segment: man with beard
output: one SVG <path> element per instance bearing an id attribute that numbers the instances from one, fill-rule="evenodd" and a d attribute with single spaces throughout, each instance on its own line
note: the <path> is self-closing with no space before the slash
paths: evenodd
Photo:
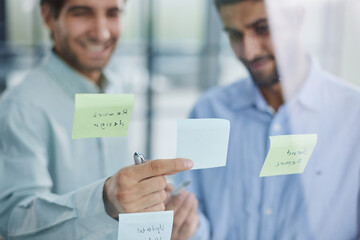
<path id="1" fill-rule="evenodd" d="M 298 90 L 291 98 L 287 99 L 283 80 L 277 69 L 277 64 L 281 59 L 276 59 L 264 1 L 246 0 L 215 0 L 225 30 L 228 34 L 233 51 L 249 72 L 251 76 L 224 87 L 217 87 L 204 94 L 196 104 L 190 115 L 191 118 L 222 118 L 230 120 L 231 127 L 227 163 L 226 167 L 183 172 L 176 175 L 176 183 L 191 178 L 193 183 L 187 189 L 195 194 L 199 201 L 201 220 L 196 234 L 206 239 L 246 240 L 250 239 L 269 240 L 310 239 L 359 239 L 360 235 L 360 194 L 360 149 L 357 145 L 360 139 L 358 124 L 360 113 L 360 92 L 333 76 L 321 70 L 316 62 L 301 51 L 297 42 L 288 42 L 294 48 L 282 50 L 282 59 L 296 59 L 296 64 L 289 64 L 293 69 L 288 84 L 295 84 L 294 78 L 302 78 L 303 82 Z M 318 134 L 318 142 L 304 173 L 300 175 L 286 175 L 260 178 L 259 174 L 269 149 L 269 136 L 313 133 Z M 288 32 L 277 29 L 285 37 L 298 33 L 294 30 Z M 283 25 L 291 25 L 292 21 L 283 21 Z"/>
<path id="2" fill-rule="evenodd" d="M 41 0 L 43 20 L 51 33 L 54 46 L 50 55 L 43 65 L 31 72 L 18 87 L 9 90 L 0 102 L 0 235 L 7 239 L 117 239 L 118 214 L 127 213 L 161 211 L 181 206 L 181 210 L 176 208 L 174 220 L 177 224 L 173 232 L 175 237 L 184 238 L 191 236 L 197 226 L 197 201 L 194 195 L 183 191 L 182 200 L 166 197 L 171 188 L 166 186 L 166 180 L 164 176 L 192 168 L 192 160 L 184 159 L 155 160 L 139 165 L 133 165 L 132 155 L 127 154 L 125 138 L 113 138 L 71 139 L 75 93 L 98 93 L 119 91 L 114 82 L 103 70 L 115 48 L 121 32 L 120 23 L 125 0 Z"/>

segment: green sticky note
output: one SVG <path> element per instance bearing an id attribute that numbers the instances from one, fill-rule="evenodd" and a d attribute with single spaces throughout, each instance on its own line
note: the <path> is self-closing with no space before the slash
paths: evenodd
<path id="1" fill-rule="evenodd" d="M 314 149 L 317 143 L 317 134 L 302 134 L 298 135 L 290 135 L 274 136 L 270 136 L 270 149 L 260 173 L 260 177 L 280 175 L 293 174 L 298 174 L 303 172 Z"/>
<path id="2" fill-rule="evenodd" d="M 134 95 L 130 94 L 76 94 L 75 99 L 75 108 L 72 138 L 85 138 L 108 137 L 115 137 L 126 136 L 134 103 Z"/>

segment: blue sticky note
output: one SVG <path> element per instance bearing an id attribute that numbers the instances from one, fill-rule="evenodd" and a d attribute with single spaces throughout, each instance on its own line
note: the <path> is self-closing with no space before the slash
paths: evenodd
<path id="1" fill-rule="evenodd" d="M 162 212 L 151 212 L 139 213 L 119 214 L 118 240 L 133 240 L 141 239 L 162 240 L 170 240 L 171 238 L 173 223 L 173 211 L 166 211 Z"/>
<path id="2" fill-rule="evenodd" d="M 223 119 L 183 119 L 177 121 L 177 157 L 182 158 L 190 158 L 194 163 L 193 169 L 197 169 L 219 167 L 226 165 L 229 138 L 230 126 L 230 121 Z"/>

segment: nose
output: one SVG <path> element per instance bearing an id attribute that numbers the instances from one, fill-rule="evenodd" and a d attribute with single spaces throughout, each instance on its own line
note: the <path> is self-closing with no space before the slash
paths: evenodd
<path id="1" fill-rule="evenodd" d="M 253 60 L 258 57 L 261 57 L 262 55 L 262 50 L 261 39 L 258 38 L 254 36 L 245 36 L 243 40 L 242 52 L 243 58 L 249 61 Z"/>
<path id="2" fill-rule="evenodd" d="M 110 39 L 111 33 L 110 35 L 110 30 L 108 24 L 107 18 L 104 16 L 97 16 L 93 24 L 93 29 L 91 32 L 91 36 L 93 40 L 100 42 L 104 42 Z"/>

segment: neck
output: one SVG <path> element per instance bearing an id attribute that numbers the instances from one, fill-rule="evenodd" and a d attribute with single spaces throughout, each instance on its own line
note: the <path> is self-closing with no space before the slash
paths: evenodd
<path id="1" fill-rule="evenodd" d="M 276 112 L 277 112 L 279 108 L 284 102 L 284 98 L 283 96 L 280 81 L 269 88 L 260 88 L 260 90 L 266 101 L 275 111 Z"/>
<path id="2" fill-rule="evenodd" d="M 288 64 L 280 65 L 283 67 L 281 73 L 282 77 L 280 82 L 277 83 L 269 88 L 264 88 L 260 89 L 261 92 L 268 104 L 277 112 L 279 108 L 285 101 L 289 101 L 291 99 L 296 95 L 303 85 L 307 77 L 310 68 L 308 59 L 304 53 L 300 52 L 296 61 L 288 61 L 293 64 Z M 293 63 L 296 62 L 296 64 Z"/>
<path id="3" fill-rule="evenodd" d="M 84 76 L 90 81 L 92 82 L 98 86 L 100 86 L 100 84 L 101 80 L 100 82 L 101 72 L 99 71 L 85 72 L 77 71 Z"/>
<path id="4" fill-rule="evenodd" d="M 101 83 L 100 79 L 102 72 L 101 70 L 96 70 L 88 71 L 77 68 L 76 66 L 72 64 L 55 49 L 55 47 L 54 46 L 53 50 L 57 55 L 59 57 L 70 67 L 82 75 L 90 81 L 97 85 L 97 86 L 101 87 Z"/>

